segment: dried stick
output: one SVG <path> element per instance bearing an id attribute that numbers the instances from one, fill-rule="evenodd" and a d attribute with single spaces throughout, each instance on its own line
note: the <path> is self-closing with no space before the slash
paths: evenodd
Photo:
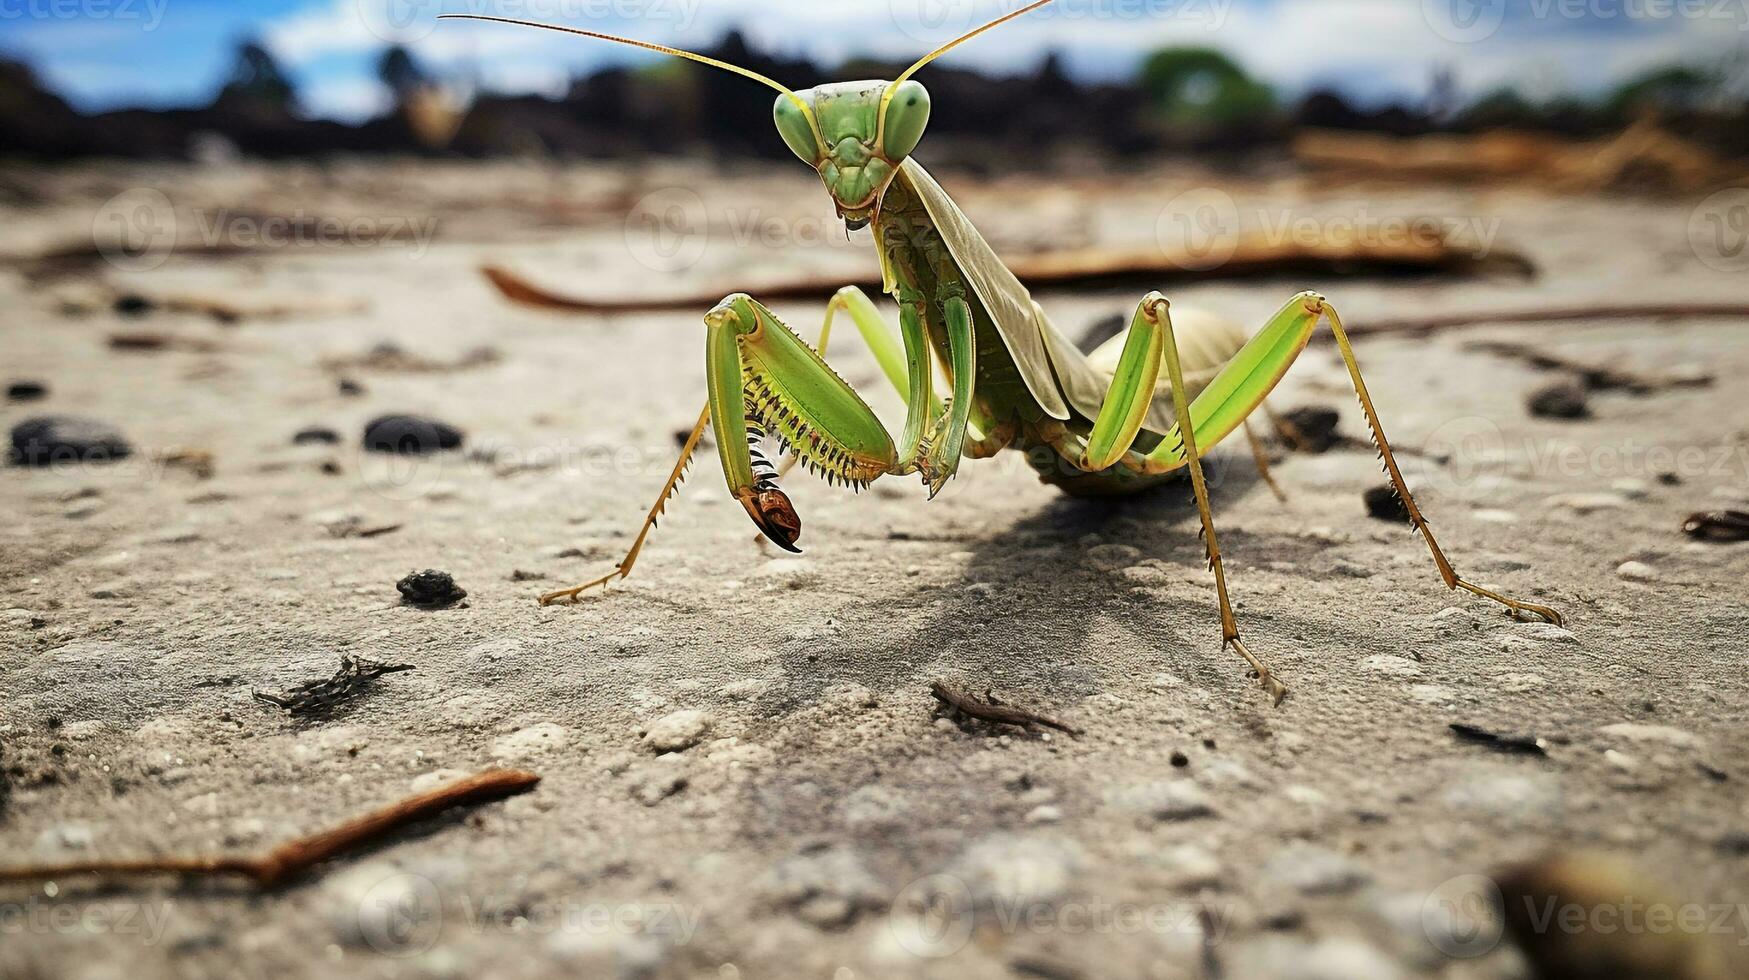
<path id="1" fill-rule="evenodd" d="M 955 690 L 938 681 L 931 684 L 931 693 L 936 699 L 968 716 L 992 723 L 1013 725 L 1025 728 L 1040 726 L 1056 729 L 1072 736 L 1080 735 L 1079 730 L 1059 720 L 1023 709 L 997 703 L 992 697 L 985 701 Z"/>
<path id="2" fill-rule="evenodd" d="M 1013 273 L 1031 288 L 1078 288 L 1141 280 L 1153 283 L 1219 280 L 1298 273 L 1351 276 L 1367 272 L 1452 272 L 1468 274 L 1499 271 L 1530 277 L 1537 270 L 1527 257 L 1501 249 L 1484 257 L 1445 241 L 1382 245 L 1337 237 L 1314 244 L 1275 241 L 1266 236 L 1252 235 L 1236 237 L 1204 252 L 1175 252 L 1158 248 L 1087 248 L 1016 255 L 1007 262 Z M 744 290 L 765 300 L 826 299 L 847 283 L 843 277 L 807 276 L 761 283 L 720 284 L 658 297 L 594 297 L 559 294 L 500 266 L 486 265 L 480 270 L 506 300 L 516 304 L 550 310 L 603 315 L 663 311 L 698 311 L 708 308 L 729 292 Z M 883 288 L 879 276 L 848 282 L 872 293 Z"/>
<path id="3" fill-rule="evenodd" d="M 55 879 L 76 875 L 140 876 L 170 874 L 204 876 L 238 875 L 252 880 L 259 888 L 270 888 L 299 875 L 330 858 L 381 840 L 392 832 L 456 807 L 495 801 L 530 790 L 541 780 L 536 774 L 514 770 L 489 770 L 445 785 L 361 816 L 324 832 L 291 840 L 260 856 L 172 857 L 114 860 L 100 860 L 0 869 L 0 883 Z"/>
<path id="4" fill-rule="evenodd" d="M 1749 318 L 1749 304 L 1652 303 L 1561 307 L 1450 314 L 1430 317 L 1378 318 L 1345 327 L 1350 336 L 1391 333 L 1417 335 L 1434 333 L 1445 329 L 1493 324 L 1616 319 L 1703 318 Z"/>

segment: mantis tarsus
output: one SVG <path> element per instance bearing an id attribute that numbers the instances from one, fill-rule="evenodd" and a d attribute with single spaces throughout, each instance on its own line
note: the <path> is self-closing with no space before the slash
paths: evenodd
<path id="1" fill-rule="evenodd" d="M 954 46 L 1051 1 L 1038 0 L 974 29 L 923 57 L 894 79 L 832 83 L 797 93 L 758 73 L 687 51 L 580 29 L 490 17 L 460 16 L 550 29 L 642 47 L 736 73 L 778 90 L 773 119 L 786 146 L 818 173 L 849 231 L 872 226 L 885 289 L 899 307 L 898 339 L 868 296 L 851 286 L 831 298 L 817 346 L 810 346 L 759 301 L 743 293 L 730 294 L 704 315 L 709 397 L 666 483 L 624 559 L 606 576 L 540 597 L 543 605 L 628 576 L 653 525 L 674 492 L 707 424 L 712 427 L 730 492 L 766 537 L 794 552 L 801 520 L 757 446 L 767 434 L 776 436 L 802 463 L 831 481 L 859 487 L 885 475 L 920 474 L 932 498 L 954 474 L 962 457 L 985 458 L 1009 448 L 1024 451 L 1042 479 L 1074 495 L 1136 493 L 1188 471 L 1218 596 L 1223 645 L 1239 653 L 1277 703 L 1288 688 L 1245 644 L 1233 615 L 1201 462 L 1204 453 L 1244 424 L 1302 351 L 1321 320 L 1328 322 L 1390 479 L 1446 585 L 1501 603 L 1515 616 L 1529 613 L 1560 624 L 1555 610 L 1493 592 L 1460 577 L 1437 544 L 1411 495 L 1378 420 L 1340 317 L 1324 297 L 1308 290 L 1293 297 L 1253 336 L 1212 315 L 1172 308 L 1158 291 L 1143 297 L 1124 333 L 1086 355 L 1063 335 L 934 179 L 911 156 L 930 118 L 930 96 L 911 75 Z M 906 403 L 905 423 L 897 443 L 865 402 L 823 359 L 835 314 L 847 314 Z M 941 401 L 932 390 L 937 366 L 952 385 L 951 397 Z"/>

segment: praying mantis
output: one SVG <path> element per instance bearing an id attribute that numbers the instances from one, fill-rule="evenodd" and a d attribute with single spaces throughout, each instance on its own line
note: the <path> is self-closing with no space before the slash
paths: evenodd
<path id="1" fill-rule="evenodd" d="M 1323 295 L 1308 290 L 1292 297 L 1253 335 L 1210 313 L 1173 308 L 1159 291 L 1143 296 L 1123 334 L 1085 354 L 1062 334 L 944 190 L 913 157 L 930 117 L 930 96 L 913 74 L 961 43 L 1053 1 L 1037 0 L 973 29 L 924 56 L 893 79 L 833 83 L 798 92 L 751 70 L 677 48 L 575 28 L 479 15 L 445 15 L 553 30 L 645 48 L 734 73 L 777 90 L 773 122 L 785 145 L 818 174 L 848 231 L 872 227 L 885 292 L 898 304 L 898 338 L 873 301 L 856 286 L 839 290 L 829 302 L 817 344 L 811 346 L 753 296 L 734 292 L 704 314 L 708 399 L 626 557 L 602 577 L 539 597 L 544 606 L 627 577 L 708 428 L 712 429 L 729 491 L 764 535 L 785 550 L 796 551 L 802 522 L 759 445 L 772 435 L 803 465 L 832 482 L 859 489 L 883 476 L 919 475 L 932 499 L 955 474 L 961 458 L 984 459 L 1007 449 L 1023 451 L 1042 480 L 1074 495 L 1132 494 L 1188 473 L 1218 598 L 1222 644 L 1243 659 L 1277 705 L 1288 687 L 1243 641 L 1232 607 L 1202 464 L 1204 454 L 1246 423 L 1298 357 L 1321 322 L 1328 323 L 1388 476 L 1445 585 L 1503 605 L 1511 614 L 1562 623 L 1556 610 L 1495 592 L 1462 578 L 1444 554 L 1404 481 L 1336 310 Z M 848 316 L 906 405 L 904 425 L 896 442 L 862 397 L 823 360 L 834 318 L 839 312 Z M 936 369 L 952 389 L 946 400 L 934 394 Z"/>

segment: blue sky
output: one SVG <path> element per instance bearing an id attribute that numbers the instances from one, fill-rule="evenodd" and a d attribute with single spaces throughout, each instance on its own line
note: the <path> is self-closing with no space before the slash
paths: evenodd
<path id="1" fill-rule="evenodd" d="M 311 114 L 354 119 L 382 109 L 386 96 L 374 79 L 374 60 L 389 39 L 404 41 L 432 66 L 501 91 L 557 92 L 570 75 L 604 64 L 644 60 L 644 54 L 617 46 L 499 25 L 434 22 L 437 12 L 493 14 L 580 25 L 685 46 L 703 46 L 733 25 L 774 49 L 834 60 L 853 54 L 911 57 L 973 24 L 1014 8 L 1018 0 L 0 0 L 0 53 L 29 61 L 57 89 L 83 109 L 194 104 L 206 101 L 226 72 L 238 37 L 262 38 L 294 76 Z M 950 55 L 958 63 L 997 69 L 1023 69 L 1054 49 L 1083 77 L 1125 76 L 1146 51 L 1170 43 L 1221 47 L 1289 96 L 1315 85 L 1334 85 L 1365 101 L 1424 93 L 1432 66 L 1449 65 L 1470 94 L 1510 82 L 1533 95 L 1596 91 L 1653 65 L 1715 58 L 1749 44 L 1749 0 L 1058 0 L 1058 4 L 1004 26 Z"/>

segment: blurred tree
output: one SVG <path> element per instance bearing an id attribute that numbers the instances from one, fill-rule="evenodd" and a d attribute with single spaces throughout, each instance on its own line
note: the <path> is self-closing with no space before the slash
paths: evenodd
<path id="1" fill-rule="evenodd" d="M 377 73 L 379 78 L 394 94 L 398 102 L 405 102 L 408 94 L 426 88 L 431 82 L 431 76 L 404 45 L 393 45 L 385 50 L 378 62 Z"/>
<path id="2" fill-rule="evenodd" d="M 239 44 L 229 79 L 223 87 L 214 103 L 215 107 L 240 111 L 256 117 L 290 118 L 297 112 L 297 101 L 295 89 L 270 52 L 256 40 L 245 40 Z"/>
<path id="3" fill-rule="evenodd" d="M 1650 70 L 1620 85 L 1608 100 L 1608 109 L 1624 115 L 1633 115 L 1646 109 L 1661 110 L 1670 109 L 1683 110 L 1699 108 L 1718 91 L 1722 78 L 1716 73 L 1687 65 L 1673 65 Z"/>
<path id="4" fill-rule="evenodd" d="M 1144 59 L 1137 82 L 1159 119 L 1170 124 L 1219 125 L 1248 121 L 1268 115 L 1274 107 L 1273 93 L 1268 86 L 1254 80 L 1227 55 L 1214 49 L 1201 47 L 1179 47 L 1158 50 Z"/>

